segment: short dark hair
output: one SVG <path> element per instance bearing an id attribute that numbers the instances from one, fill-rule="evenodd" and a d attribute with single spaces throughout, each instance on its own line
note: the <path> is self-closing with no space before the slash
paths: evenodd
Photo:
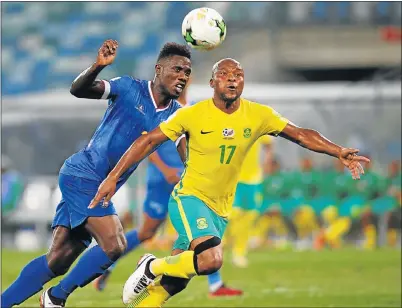
<path id="1" fill-rule="evenodd" d="M 172 42 L 169 42 L 164 45 L 160 51 L 159 55 L 158 56 L 157 61 L 161 60 L 161 59 L 176 55 L 181 56 L 183 56 L 191 60 L 191 52 L 190 48 L 186 45 L 176 43 Z"/>

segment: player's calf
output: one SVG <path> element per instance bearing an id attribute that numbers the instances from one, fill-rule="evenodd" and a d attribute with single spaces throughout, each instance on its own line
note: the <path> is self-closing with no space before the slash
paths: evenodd
<path id="1" fill-rule="evenodd" d="M 185 289 L 190 281 L 190 279 L 180 278 L 163 275 L 161 279 L 160 284 L 166 291 L 170 296 L 174 296 L 175 294 L 179 293 Z"/>

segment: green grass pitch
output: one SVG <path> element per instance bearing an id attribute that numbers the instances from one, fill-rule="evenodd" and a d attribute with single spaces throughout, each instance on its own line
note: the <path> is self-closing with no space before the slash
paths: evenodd
<path id="1" fill-rule="evenodd" d="M 207 296 L 207 281 L 205 277 L 196 277 L 185 291 L 173 298 L 167 303 L 166 307 L 401 307 L 401 251 L 385 249 L 367 252 L 354 249 L 343 249 L 338 251 L 304 252 L 261 250 L 251 252 L 249 269 L 237 269 L 231 265 L 230 260 L 227 255 L 222 271 L 225 282 L 231 286 L 239 287 L 245 291 L 245 295 L 239 298 L 230 298 L 212 299 Z M 102 293 L 96 292 L 91 284 L 82 289 L 77 289 L 70 297 L 67 303 L 67 307 L 123 307 L 121 300 L 122 287 L 125 281 L 132 272 L 139 257 L 144 251 L 138 250 L 123 259 L 116 268 L 109 282 L 108 288 Z M 29 261 L 41 253 L 25 253 L 2 250 L 2 289 L 4 290 L 17 276 L 22 267 Z M 32 297 L 19 307 L 38 307 L 39 294 Z M 156 252 L 156 256 L 164 256 L 168 252 Z"/>

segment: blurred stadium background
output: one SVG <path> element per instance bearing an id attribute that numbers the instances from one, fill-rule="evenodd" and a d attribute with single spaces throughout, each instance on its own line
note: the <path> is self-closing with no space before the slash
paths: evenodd
<path id="1" fill-rule="evenodd" d="M 397 250 L 401 245 L 401 2 L 369 2 L 113 2 L 1 2 L 2 128 L 1 140 L 2 154 L 2 248 L 20 251 L 46 249 L 51 237 L 50 226 L 60 195 L 57 185 L 58 171 L 64 160 L 87 143 L 104 112 L 107 102 L 75 99 L 69 92 L 71 81 L 95 60 L 98 48 L 106 38 L 116 39 L 120 44 L 117 60 L 100 75 L 105 79 L 127 74 L 146 79 L 152 78 L 154 63 L 160 47 L 167 41 L 184 42 L 181 36 L 181 22 L 190 9 L 206 6 L 216 9 L 225 19 L 228 29 L 226 41 L 213 52 L 194 52 L 193 69 L 194 75 L 188 99 L 194 101 L 208 97 L 211 93 L 208 84 L 212 64 L 224 57 L 234 57 L 242 63 L 246 76 L 245 97 L 272 106 L 296 124 L 316 129 L 338 143 L 359 148 L 373 159 L 367 177 L 347 191 L 337 196 L 325 192 L 324 180 L 337 177 L 333 159 L 316 154 L 312 154 L 283 140 L 274 140 L 274 153 L 281 166 L 281 181 L 285 181 L 279 200 L 270 201 L 276 187 L 268 175 L 265 184 L 265 202 L 269 203 L 266 214 L 267 232 L 249 244 L 268 248 L 312 249 L 338 248 L 344 244 L 352 247 L 370 249 L 387 246 Z M 133 225 L 140 223 L 146 168 L 146 162 L 116 196 L 115 204 L 123 209 L 132 209 L 134 213 Z M 322 235 L 329 232 L 336 227 L 335 240 L 322 243 Z M 333 190 L 338 192 L 343 184 L 333 181 Z M 275 223 L 275 217 L 281 217 L 282 227 Z"/>

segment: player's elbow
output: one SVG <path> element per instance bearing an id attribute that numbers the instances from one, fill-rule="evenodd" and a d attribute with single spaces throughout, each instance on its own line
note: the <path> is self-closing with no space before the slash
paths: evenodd
<path id="1" fill-rule="evenodd" d="M 73 83 L 70 89 L 70 94 L 71 94 L 76 97 L 78 98 L 82 98 L 83 97 L 82 92 L 79 91 L 74 85 Z"/>

